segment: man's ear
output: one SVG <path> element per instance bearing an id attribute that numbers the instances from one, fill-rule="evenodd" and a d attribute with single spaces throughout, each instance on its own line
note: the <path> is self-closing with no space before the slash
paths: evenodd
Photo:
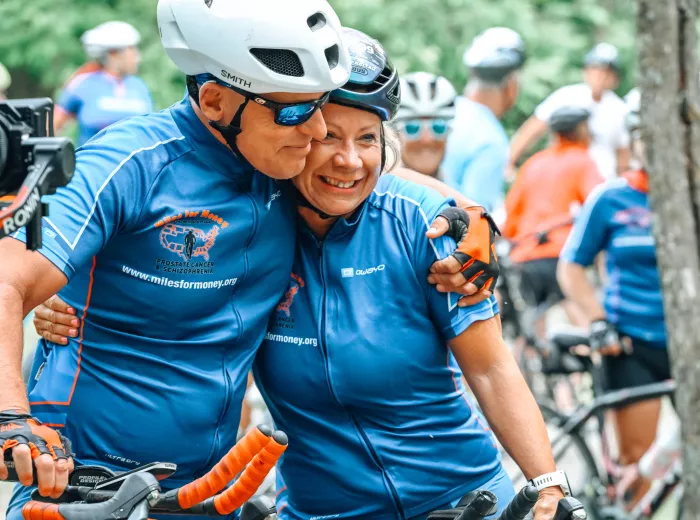
<path id="1" fill-rule="evenodd" d="M 204 115 L 208 120 L 217 121 L 223 119 L 224 113 L 224 104 L 222 86 L 211 83 L 206 83 L 199 88 L 199 103 L 200 109 Z"/>

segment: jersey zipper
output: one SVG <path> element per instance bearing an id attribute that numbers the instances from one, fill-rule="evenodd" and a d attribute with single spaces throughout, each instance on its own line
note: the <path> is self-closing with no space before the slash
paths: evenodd
<path id="1" fill-rule="evenodd" d="M 343 408 L 349 416 L 354 426 L 359 433 L 362 441 L 370 455 L 373 461 L 380 470 L 384 479 L 387 483 L 391 493 L 392 499 L 401 519 L 405 519 L 405 515 L 400 500 L 398 493 L 390 477 L 369 439 L 356 418 L 341 402 L 333 387 L 331 380 L 328 352 L 326 337 L 326 287 L 323 251 L 324 247 L 324 241 L 318 241 L 318 249 L 320 269 L 320 276 L 322 288 L 321 307 L 321 321 L 320 344 L 324 359 L 324 364 L 327 382 L 329 390 L 333 398 L 339 406 Z"/>
<path id="2" fill-rule="evenodd" d="M 205 469 L 211 466 L 215 461 L 213 460 L 216 456 L 220 448 L 221 440 L 220 432 L 221 426 L 227 414 L 231 404 L 232 382 L 226 367 L 227 355 L 227 350 L 224 350 L 222 358 L 222 370 L 224 378 L 225 388 L 225 398 L 223 406 L 217 422 L 215 431 L 214 442 L 209 458 L 205 467 L 200 469 L 195 475 L 197 479 L 206 472 Z M 248 273 L 249 261 L 248 253 L 249 247 L 258 229 L 258 209 L 253 198 L 247 190 L 244 190 L 244 194 L 249 200 L 253 208 L 253 222 L 252 231 L 245 245 L 244 258 L 244 267 L 242 275 L 240 277 L 240 282 L 244 281 Z M 239 312 L 235 305 L 231 304 L 238 324 L 239 338 L 243 331 L 243 322 Z M 238 282 L 234 287 L 239 286 Z"/>

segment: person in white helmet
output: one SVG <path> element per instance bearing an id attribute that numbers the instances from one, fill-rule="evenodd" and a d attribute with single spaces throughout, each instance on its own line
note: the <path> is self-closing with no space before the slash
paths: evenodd
<path id="1" fill-rule="evenodd" d="M 589 125 L 593 138 L 589 151 L 604 179 L 610 179 L 616 177 L 618 173 L 625 172 L 629 164 L 630 152 L 629 147 L 630 141 L 629 134 L 625 127 L 625 117 L 627 110 L 624 101 L 613 91 L 619 84 L 621 70 L 618 50 L 610 43 L 599 43 L 585 55 L 583 62 L 583 83 L 565 86 L 553 92 L 537 107 L 534 114 L 524 123 L 511 140 L 509 173 L 514 176 L 515 166 L 526 150 L 546 134 L 550 117 L 558 109 L 565 106 L 576 106 L 589 110 L 591 114 Z"/>
<path id="2" fill-rule="evenodd" d="M 137 46 L 140 41 L 140 34 L 131 24 L 119 21 L 111 21 L 102 24 L 84 33 L 81 40 L 87 55 L 91 60 L 76 71 L 68 81 L 55 106 L 54 129 L 58 133 L 70 119 L 77 119 L 79 128 L 77 143 L 79 147 L 104 128 L 126 117 L 145 114 L 153 110 L 153 105 L 150 91 L 144 82 L 136 75 L 140 60 L 140 54 Z"/>
<path id="3" fill-rule="evenodd" d="M 100 464 L 124 471 L 153 460 L 176 462 L 179 471 L 166 481 L 169 487 L 179 487 L 208 471 L 235 443 L 247 376 L 271 315 L 288 286 L 296 242 L 296 196 L 285 181 L 303 171 L 312 141 L 325 141 L 329 135 L 320 109 L 333 91 L 347 83 L 351 66 L 338 18 L 326 0 L 260 0 L 250 3 L 192 0 L 158 0 L 158 23 L 165 50 L 187 78 L 188 96 L 162 112 L 129 118 L 105 128 L 77 151 L 74 179 L 51 198 L 43 229 L 43 247 L 37 252 L 26 251 L 24 229 L 0 241 L 3 268 L 0 274 L 0 328 L 6 332 L 0 339 L 0 450 L 9 450 L 19 481 L 8 510 L 7 520 L 17 520 L 31 492 L 35 466 L 39 494 L 56 498 L 64 491 L 74 459 L 68 439 L 72 440 L 77 464 Z M 60 343 L 41 341 L 27 390 L 21 377 L 21 320 L 27 311 L 57 292 L 75 316 L 76 338 Z M 453 289 L 469 293 L 469 272 L 450 256 L 459 285 Z M 10 475 L 0 452 L 0 481 Z M 446 293 L 452 288 L 446 279 L 441 281 Z"/>
<path id="4" fill-rule="evenodd" d="M 395 124 L 401 139 L 401 157 L 403 165 L 425 175 L 441 178 L 439 169 L 444 157 L 447 140 L 456 111 L 455 102 L 457 95 L 455 88 L 446 78 L 427 72 L 413 72 L 401 78 L 401 88 L 402 98 Z"/>
<path id="5" fill-rule="evenodd" d="M 7 99 L 6 91 L 11 84 L 11 77 L 8 70 L 6 68 L 1 62 L 0 65 L 0 100 Z"/>
<path id="6" fill-rule="evenodd" d="M 525 63 L 525 48 L 523 40 L 516 31 L 503 27 L 495 27 L 486 30 L 475 38 L 465 53 L 463 62 L 469 71 L 469 80 L 465 90 L 465 96 L 457 101 L 457 112 L 452 132 L 448 140 L 445 159 L 442 166 L 447 184 L 461 192 L 493 212 L 503 205 L 505 190 L 504 182 L 506 166 L 508 162 L 508 138 L 499 120 L 513 107 L 519 94 L 519 71 Z"/>

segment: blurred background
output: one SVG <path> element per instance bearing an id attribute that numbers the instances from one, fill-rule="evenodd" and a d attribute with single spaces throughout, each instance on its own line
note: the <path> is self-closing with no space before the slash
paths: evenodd
<path id="1" fill-rule="evenodd" d="M 504 119 L 505 130 L 511 135 L 546 96 L 560 86 L 580 82 L 583 56 L 596 42 L 607 41 L 619 48 L 623 73 L 618 91 L 621 96 L 634 86 L 635 72 L 634 0 L 330 0 L 343 24 L 367 32 L 383 43 L 401 73 L 417 70 L 439 73 L 451 80 L 459 92 L 464 86 L 468 75 L 461 59 L 465 50 L 475 36 L 490 26 L 506 26 L 520 32 L 526 44 L 528 63 L 522 73 L 521 92 L 516 106 Z M 86 31 L 105 21 L 122 20 L 131 24 L 140 32 L 142 61 L 139 74 L 150 89 L 157 109 L 165 108 L 183 96 L 184 77 L 164 54 L 157 31 L 155 0 L 3 0 L 0 4 L 0 60 L 10 71 L 13 81 L 6 94 L 11 98 L 43 96 L 55 97 L 65 82 L 86 60 L 80 38 Z"/>

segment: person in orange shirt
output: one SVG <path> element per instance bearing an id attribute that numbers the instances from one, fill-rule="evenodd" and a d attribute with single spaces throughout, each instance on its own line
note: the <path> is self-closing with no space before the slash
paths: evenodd
<path id="1" fill-rule="evenodd" d="M 573 218 L 593 188 L 604 180 L 588 152 L 591 135 L 588 125 L 590 112 L 583 108 L 570 106 L 558 109 L 551 116 L 549 124 L 554 138 L 550 146 L 534 155 L 523 165 L 513 186 L 506 197 L 506 221 L 502 235 L 512 242 L 510 258 L 521 274 L 521 289 L 523 297 L 528 304 L 536 306 L 561 302 L 571 323 L 578 326 L 586 324 L 585 318 L 572 302 L 564 301 L 564 296 L 557 282 L 556 273 L 558 258 L 572 227 Z"/>

